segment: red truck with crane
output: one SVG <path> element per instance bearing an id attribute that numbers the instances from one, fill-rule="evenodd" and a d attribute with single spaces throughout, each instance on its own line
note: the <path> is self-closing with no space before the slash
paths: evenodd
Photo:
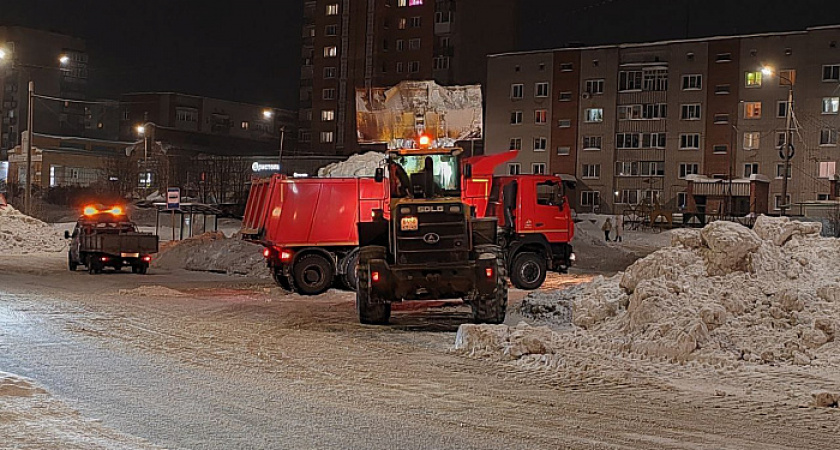
<path id="1" fill-rule="evenodd" d="M 358 223 L 372 223 L 380 216 L 388 220 L 392 213 L 390 209 L 392 183 L 379 182 L 373 178 L 291 178 L 279 175 L 253 181 L 242 225 L 243 238 L 263 244 L 267 263 L 277 284 L 286 289 L 314 296 L 327 290 L 338 280 L 347 288 L 356 289 L 358 285 L 356 269 L 359 258 Z M 501 248 L 513 286 L 524 289 L 535 289 L 542 285 L 548 271 L 566 272 L 575 259 L 570 242 L 574 235 L 574 226 L 565 192 L 568 182 L 559 177 L 547 175 L 524 175 L 494 176 L 493 172 L 498 165 L 515 157 L 517 151 L 494 155 L 465 158 L 460 163 L 460 199 L 471 208 L 471 215 L 476 218 L 497 218 L 498 228 L 494 242 Z"/>

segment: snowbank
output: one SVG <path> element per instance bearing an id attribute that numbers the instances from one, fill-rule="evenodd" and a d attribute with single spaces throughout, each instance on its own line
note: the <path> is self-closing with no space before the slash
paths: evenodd
<path id="1" fill-rule="evenodd" d="M 380 152 L 369 152 L 352 155 L 345 161 L 332 163 L 318 170 L 318 177 L 325 177 L 336 178 L 347 177 L 374 177 L 376 168 L 380 167 L 384 167 L 385 154 Z"/>
<path id="2" fill-rule="evenodd" d="M 715 222 L 700 230 L 680 230 L 672 235 L 672 244 L 634 263 L 624 272 L 609 278 L 598 277 L 592 282 L 561 291 L 532 295 L 522 303 L 523 316 L 547 320 L 558 325 L 569 325 L 569 317 L 564 312 L 571 303 L 574 324 L 582 333 L 617 351 L 681 361 L 693 359 L 712 361 L 724 360 L 805 365 L 840 365 L 840 347 L 834 337 L 840 328 L 840 240 L 820 237 L 820 225 L 762 216 L 757 220 L 754 231 L 730 222 Z"/>
<path id="3" fill-rule="evenodd" d="M 67 242 L 57 230 L 48 224 L 20 212 L 10 205 L 0 208 L 0 254 L 25 254 L 39 252 L 59 252 L 67 249 Z"/>
<path id="4" fill-rule="evenodd" d="M 204 234 L 180 241 L 173 241 L 169 245 L 163 246 L 159 255 L 153 262 L 154 267 L 166 269 L 183 269 L 195 271 L 206 271 L 265 278 L 270 275 L 262 255 L 262 249 L 259 245 L 244 241 L 235 236 L 227 239 L 222 232 L 209 232 Z"/>

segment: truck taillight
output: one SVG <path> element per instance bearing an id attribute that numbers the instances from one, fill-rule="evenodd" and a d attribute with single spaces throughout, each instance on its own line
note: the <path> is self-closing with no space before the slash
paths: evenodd
<path id="1" fill-rule="evenodd" d="M 380 273 L 377 271 L 375 271 L 371 273 L 371 277 L 372 281 L 377 282 L 380 280 Z"/>
<path id="2" fill-rule="evenodd" d="M 284 250 L 280 252 L 280 257 L 281 261 L 290 261 L 292 257 L 293 253 L 288 250 Z"/>
<path id="3" fill-rule="evenodd" d="M 493 269 L 492 267 L 488 267 L 485 269 L 486 277 L 488 278 L 492 278 L 493 276 Z"/>
<path id="4" fill-rule="evenodd" d="M 146 255 L 148 256 L 143 256 L 142 260 L 145 262 L 150 262 L 152 258 L 151 257 L 151 256 Z"/>
<path id="5" fill-rule="evenodd" d="M 101 261 L 106 262 L 108 261 L 108 258 L 106 257 L 101 257 Z"/>
<path id="6" fill-rule="evenodd" d="M 270 254 L 270 250 L 267 248 L 265 248 L 263 252 L 263 256 L 266 258 L 269 258 Z"/>

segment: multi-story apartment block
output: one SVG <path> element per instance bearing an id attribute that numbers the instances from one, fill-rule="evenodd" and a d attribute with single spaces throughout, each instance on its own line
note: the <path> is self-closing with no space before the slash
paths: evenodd
<path id="1" fill-rule="evenodd" d="M 779 211 L 785 162 L 779 154 L 785 138 L 788 92 L 793 89 L 792 121 L 794 153 L 788 186 L 790 201 L 796 203 L 837 197 L 832 190 L 836 164 L 840 157 L 837 147 L 840 88 L 840 25 L 793 32 L 499 54 L 488 57 L 486 153 L 520 149 L 518 158 L 499 170 L 504 172 L 573 174 L 577 179 L 576 206 L 581 210 L 620 211 L 645 200 L 675 210 L 688 206 L 717 211 L 722 206 L 696 194 L 689 198 L 689 182 L 707 183 L 706 191 L 722 184 L 719 180 L 733 180 L 735 204 L 729 208 L 735 212 L 755 211 L 755 203 L 769 205 L 769 212 Z M 767 185 L 750 193 L 750 181 Z"/>
<path id="2" fill-rule="evenodd" d="M 393 86 L 404 80 L 434 80 L 443 85 L 484 83 L 487 72 L 487 53 L 512 50 L 515 44 L 516 3 L 509 0 L 458 0 L 456 9 L 454 0 L 372 0 L 365 2 L 352 2 L 348 0 L 305 0 L 304 16 L 299 121 L 299 145 L 301 151 L 324 155 L 347 155 L 357 152 L 355 97 L 356 89 Z"/>
<path id="3" fill-rule="evenodd" d="M 20 143 L 22 132 L 26 130 L 28 110 L 28 83 L 33 80 L 37 94 L 72 99 L 85 99 L 88 71 L 88 58 L 83 40 L 51 32 L 20 27 L 0 27 L 0 106 L 0 116 L 2 120 L 0 127 L 0 159 L 4 158 L 8 151 Z M 72 102 L 57 102 L 48 108 L 35 109 L 34 122 L 36 132 L 81 136 L 85 131 L 86 112 L 83 104 Z"/>

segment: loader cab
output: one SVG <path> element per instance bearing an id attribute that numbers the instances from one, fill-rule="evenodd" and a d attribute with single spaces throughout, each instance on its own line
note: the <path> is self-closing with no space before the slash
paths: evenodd
<path id="1" fill-rule="evenodd" d="M 391 189 L 391 196 L 395 199 L 422 199 L 461 198 L 461 178 L 460 149 L 442 149 L 440 150 L 402 150 L 391 152 L 388 159 L 389 180 Z"/>

